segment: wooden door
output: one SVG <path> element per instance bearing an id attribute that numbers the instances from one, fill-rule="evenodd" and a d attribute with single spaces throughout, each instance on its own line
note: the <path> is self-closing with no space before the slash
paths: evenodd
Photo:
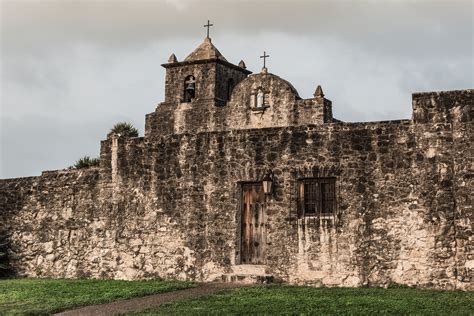
<path id="1" fill-rule="evenodd" d="M 245 184 L 242 186 L 241 209 L 242 218 L 241 223 L 241 264 L 264 264 L 264 256 L 266 239 L 265 232 L 265 208 L 263 188 L 261 183 L 256 183 L 254 184 Z"/>

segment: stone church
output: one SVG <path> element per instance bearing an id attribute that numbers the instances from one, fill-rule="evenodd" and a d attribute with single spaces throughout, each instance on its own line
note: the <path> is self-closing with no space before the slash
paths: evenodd
<path id="1" fill-rule="evenodd" d="M 413 118 L 393 121 L 347 123 L 333 118 L 332 103 L 317 85 L 313 97 L 304 99 L 289 82 L 263 68 L 253 75 L 241 60 L 238 64 L 228 62 L 208 37 L 181 62 L 173 54 L 166 63 L 165 98 L 146 118 L 144 137 L 132 137 L 111 133 L 101 143 L 100 166 L 76 170 L 44 171 L 41 176 L 0 180 L 0 233 L 8 235 L 10 263 L 18 275 L 34 277 L 141 279 L 158 277 L 183 280 L 260 282 L 277 281 L 318 286 L 386 286 L 393 283 L 436 288 L 473 290 L 474 259 L 473 222 L 473 135 L 474 90 L 413 93 Z"/>

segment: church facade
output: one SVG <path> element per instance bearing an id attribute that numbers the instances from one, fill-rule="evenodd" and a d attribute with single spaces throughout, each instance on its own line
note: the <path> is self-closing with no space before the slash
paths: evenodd
<path id="1" fill-rule="evenodd" d="M 439 288 L 472 290 L 474 269 L 473 214 L 473 134 L 474 90 L 413 93 L 413 117 L 405 120 L 357 123 L 340 122 L 332 116 L 332 103 L 317 85 L 313 98 L 303 99 L 289 82 L 271 73 L 264 67 L 260 73 L 252 74 L 242 61 L 236 65 L 227 61 L 208 38 L 182 62 L 172 55 L 166 64 L 165 99 L 146 119 L 144 138 L 110 134 L 101 142 L 100 167 L 76 170 L 44 171 L 41 176 L 0 180 L 0 233 L 8 235 L 10 263 L 18 275 L 40 277 L 80 277 L 134 279 L 156 277 L 203 281 L 278 281 L 319 286 L 385 286 L 392 283 Z"/>

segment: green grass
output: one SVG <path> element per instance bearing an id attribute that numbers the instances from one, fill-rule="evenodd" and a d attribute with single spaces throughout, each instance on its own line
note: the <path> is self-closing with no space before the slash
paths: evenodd
<path id="1" fill-rule="evenodd" d="M 68 309 L 79 306 L 97 304 L 135 297 L 171 291 L 196 286 L 194 283 L 188 282 L 154 280 L 140 281 L 100 280 L 73 279 L 6 279 L 0 281 L 0 315 L 10 315 L 14 314 L 31 315 L 31 314 L 40 315 L 48 314 Z"/>
<path id="2" fill-rule="evenodd" d="M 249 287 L 223 291 L 207 297 L 196 299 L 179 301 L 164 305 L 159 308 L 139 313 L 141 315 L 224 315 L 261 314 L 272 315 L 276 314 L 299 315 L 331 314 L 336 315 L 377 315 L 381 314 L 402 315 L 474 315 L 474 293 L 470 292 L 427 290 L 404 288 L 393 288 L 389 289 L 375 288 L 317 288 L 277 285 L 267 286 Z"/>

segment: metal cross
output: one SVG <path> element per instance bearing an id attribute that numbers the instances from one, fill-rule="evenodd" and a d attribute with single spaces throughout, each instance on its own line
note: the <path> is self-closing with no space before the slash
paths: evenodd
<path id="1" fill-rule="evenodd" d="M 266 55 L 266 54 L 265 50 L 263 56 L 260 56 L 261 59 L 262 57 L 264 62 L 263 64 L 264 69 L 266 66 L 266 58 L 269 57 L 270 57 L 270 55 Z"/>
<path id="2" fill-rule="evenodd" d="M 208 20 L 206 25 L 203 26 L 206 27 L 207 27 L 207 38 L 209 38 L 209 30 L 211 26 L 212 26 L 214 25 L 209 23 L 211 22 Z"/>

